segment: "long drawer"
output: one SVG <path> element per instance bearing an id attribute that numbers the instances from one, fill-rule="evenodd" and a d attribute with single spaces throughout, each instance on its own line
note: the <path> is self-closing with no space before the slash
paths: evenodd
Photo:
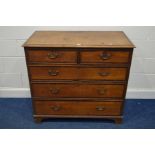
<path id="1" fill-rule="evenodd" d="M 110 115 L 108 116 L 120 115 L 121 113 L 121 109 L 122 103 L 120 102 L 98 102 L 86 101 L 88 102 L 82 101 L 66 101 L 68 102 L 62 101 L 34 101 L 35 113 L 37 115 L 94 115 L 99 116 Z"/>
<path id="2" fill-rule="evenodd" d="M 50 97 L 54 98 L 65 97 L 71 98 L 74 97 L 92 98 L 97 97 L 102 97 L 106 98 L 106 97 L 110 98 L 111 97 L 116 98 L 114 97 L 121 98 L 123 97 L 123 93 L 125 88 L 124 85 L 118 84 L 113 85 L 107 84 L 99 84 L 75 83 L 76 84 L 68 83 L 59 83 L 55 84 L 49 83 L 34 83 L 30 86 L 32 87 L 33 97 Z"/>
<path id="3" fill-rule="evenodd" d="M 91 67 L 51 67 L 35 67 L 37 66 L 29 67 L 30 75 L 32 80 L 77 80 L 81 79 L 86 80 L 125 80 L 127 75 L 127 68 L 115 68 Z"/>

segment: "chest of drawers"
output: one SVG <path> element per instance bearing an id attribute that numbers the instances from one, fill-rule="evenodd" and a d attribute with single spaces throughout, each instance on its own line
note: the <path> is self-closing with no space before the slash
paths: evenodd
<path id="1" fill-rule="evenodd" d="M 126 36 L 123 32 L 106 32 L 102 31 L 94 32 L 82 32 L 38 31 L 33 34 L 25 43 L 24 46 L 28 71 L 31 93 L 33 104 L 33 109 L 35 121 L 39 122 L 47 118 L 102 118 L 113 119 L 117 123 L 121 123 L 123 116 L 123 110 L 129 74 L 133 50 L 134 46 L 130 40 Z"/>

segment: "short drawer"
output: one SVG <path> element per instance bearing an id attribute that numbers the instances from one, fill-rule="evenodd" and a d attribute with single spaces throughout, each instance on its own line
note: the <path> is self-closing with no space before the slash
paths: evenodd
<path id="1" fill-rule="evenodd" d="M 50 97 L 54 98 L 65 97 L 70 98 L 74 97 L 74 98 L 78 97 L 85 98 L 104 97 L 115 98 L 115 97 L 122 98 L 123 96 L 124 89 L 124 85 L 120 84 L 99 84 L 95 84 L 77 83 L 52 83 L 54 84 L 50 83 L 48 84 L 46 83 L 33 83 L 32 86 L 33 97 L 45 97 L 43 98 Z"/>
<path id="2" fill-rule="evenodd" d="M 27 56 L 27 60 L 28 62 L 39 63 L 39 62 L 42 63 L 76 63 L 77 61 L 77 55 L 76 50 L 72 50 L 60 49 L 42 50 L 44 49 L 39 50 L 40 49 L 36 50 L 30 50 L 26 51 Z"/>
<path id="3" fill-rule="evenodd" d="M 109 116 L 120 115 L 121 113 L 121 109 L 122 103 L 120 102 L 91 102 L 93 101 L 88 102 L 84 101 L 85 102 L 79 101 L 34 101 L 34 110 L 36 115 L 86 115 L 105 116 L 103 115 Z"/>
<path id="4" fill-rule="evenodd" d="M 127 68 L 106 68 L 98 67 L 100 68 L 94 67 L 36 67 L 33 66 L 29 67 L 30 75 L 32 80 L 126 80 L 127 72 Z"/>
<path id="5" fill-rule="evenodd" d="M 127 50 L 116 50 L 112 49 L 114 50 L 108 49 L 110 50 L 106 49 L 108 50 L 104 49 L 106 50 L 85 50 L 81 51 L 81 63 L 102 63 L 106 62 L 113 63 L 127 63 L 129 62 L 129 58 L 130 52 Z"/>

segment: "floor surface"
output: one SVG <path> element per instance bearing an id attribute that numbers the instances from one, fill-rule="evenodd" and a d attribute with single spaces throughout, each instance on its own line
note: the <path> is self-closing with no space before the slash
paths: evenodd
<path id="1" fill-rule="evenodd" d="M 7 98 L 1 98 L 0 101 L 0 128 L 3 129 L 154 129 L 155 127 L 155 100 L 148 100 L 134 99 L 126 100 L 123 124 L 118 125 L 113 123 L 113 121 L 100 119 L 53 119 L 47 120 L 39 124 L 34 123 L 32 115 L 32 106 L 31 99 L 27 98 L 13 98 L 15 99 Z"/>

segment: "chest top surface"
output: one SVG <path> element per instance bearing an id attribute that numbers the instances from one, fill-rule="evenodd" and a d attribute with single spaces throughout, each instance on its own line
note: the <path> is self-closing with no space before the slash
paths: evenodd
<path id="1" fill-rule="evenodd" d="M 32 36 L 24 43 L 23 47 L 66 47 L 75 48 L 73 47 L 80 48 L 132 48 L 136 47 L 134 45 L 128 38 L 125 34 L 124 32 L 120 31 L 37 31 L 32 34 Z"/>

